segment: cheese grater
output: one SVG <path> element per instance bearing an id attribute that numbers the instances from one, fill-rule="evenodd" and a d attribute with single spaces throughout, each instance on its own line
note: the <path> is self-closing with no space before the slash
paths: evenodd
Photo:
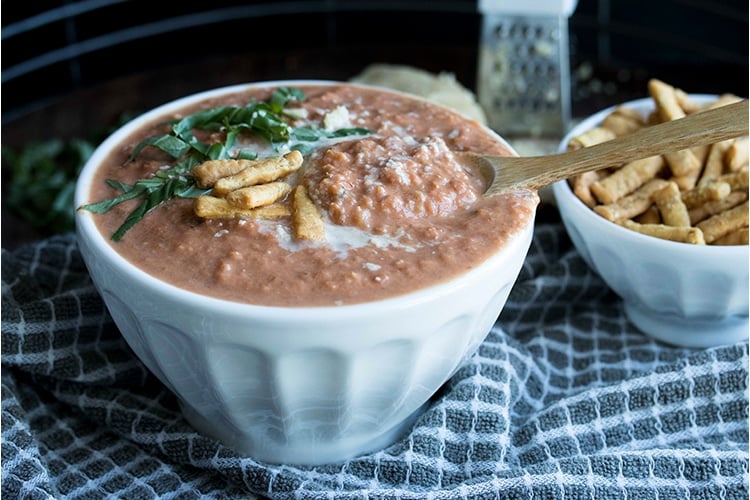
<path id="1" fill-rule="evenodd" d="M 566 132 L 570 117 L 570 66 L 568 44 L 568 18 L 575 8 L 577 0 L 479 0 L 479 9 L 483 16 L 483 22 L 478 64 L 477 97 L 488 118 L 488 125 L 503 136 L 561 136 Z"/>

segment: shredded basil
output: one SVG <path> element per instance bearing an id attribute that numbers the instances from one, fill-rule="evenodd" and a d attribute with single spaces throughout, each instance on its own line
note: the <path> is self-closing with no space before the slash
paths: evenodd
<path id="1" fill-rule="evenodd" d="M 197 188 L 191 172 L 193 167 L 207 160 L 228 159 L 255 159 L 258 155 L 253 151 L 242 149 L 232 154 L 238 135 L 243 132 L 253 133 L 265 140 L 277 151 L 286 146 L 306 154 L 313 148 L 308 144 L 325 138 L 337 138 L 372 133 L 366 128 L 344 128 L 333 131 L 311 127 L 295 127 L 289 124 L 287 119 L 294 116 L 287 108 L 288 103 L 304 101 L 305 96 L 301 89 L 280 86 L 267 101 L 252 101 L 244 106 L 223 106 L 202 110 L 173 122 L 167 134 L 149 137 L 138 144 L 129 156 L 132 161 L 145 147 L 154 147 L 166 153 L 177 162 L 171 167 L 156 173 L 153 177 L 138 180 L 132 185 L 112 180 L 107 181 L 108 185 L 122 194 L 115 197 L 79 207 L 92 212 L 100 214 L 125 201 L 136 199 L 142 200 L 110 238 L 118 242 L 125 233 L 156 207 L 168 200 L 175 198 L 195 198 L 210 191 Z M 192 134 L 196 130 L 224 132 L 224 143 L 203 143 Z"/>

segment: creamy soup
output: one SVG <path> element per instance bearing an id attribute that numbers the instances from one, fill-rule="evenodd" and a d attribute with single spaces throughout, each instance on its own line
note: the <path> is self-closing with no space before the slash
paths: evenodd
<path id="1" fill-rule="evenodd" d="M 319 240 L 295 239 L 291 215 L 263 219 L 247 216 L 206 218 L 196 215 L 193 198 L 171 198 L 154 208 L 111 244 L 120 254 L 144 271 L 176 286 L 213 297 L 252 304 L 278 306 L 326 306 L 352 304 L 394 297 L 445 281 L 478 266 L 530 222 L 538 202 L 537 193 L 523 190 L 485 198 L 486 179 L 456 158 L 455 151 L 472 151 L 506 155 L 510 153 L 494 135 L 475 122 L 435 104 L 389 92 L 346 85 L 299 86 L 305 100 L 289 103 L 283 118 L 293 127 L 328 131 L 357 130 L 353 134 L 331 135 L 302 143 L 293 139 L 272 145 L 252 132 L 240 132 L 228 155 L 254 153 L 260 158 L 277 157 L 301 146 L 304 158 L 301 168 L 278 179 L 292 186 L 303 185 L 323 221 L 324 237 Z M 92 203 L 121 194 L 108 179 L 130 184 L 168 170 L 177 160 L 155 147 L 146 145 L 131 158 L 135 148 L 144 138 L 166 134 L 170 129 L 168 122 L 202 110 L 268 100 L 275 88 L 254 88 L 242 92 L 210 99 L 143 127 L 116 148 L 96 174 L 90 198 Z M 99 230 L 109 238 L 141 201 L 131 199 L 95 216 Z M 226 142 L 225 131 L 195 131 L 195 137 L 205 144 Z M 292 194 L 284 194 L 274 205 L 291 206 Z"/>

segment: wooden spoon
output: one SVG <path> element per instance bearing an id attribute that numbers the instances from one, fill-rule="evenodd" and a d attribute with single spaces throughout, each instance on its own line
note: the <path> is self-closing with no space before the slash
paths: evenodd
<path id="1" fill-rule="evenodd" d="M 458 154 L 461 161 L 479 168 L 491 183 L 484 195 L 490 196 L 514 189 L 537 189 L 580 173 L 605 167 L 618 165 L 639 159 L 721 141 L 748 134 L 748 100 L 738 102 L 713 109 L 694 113 L 682 118 L 642 128 L 633 133 L 598 144 L 573 151 L 543 156 L 521 157 L 483 155 L 463 152 Z"/>

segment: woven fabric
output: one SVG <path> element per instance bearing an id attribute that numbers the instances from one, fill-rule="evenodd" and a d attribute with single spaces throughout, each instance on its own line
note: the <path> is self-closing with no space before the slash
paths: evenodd
<path id="1" fill-rule="evenodd" d="M 637 332 L 625 319 L 620 300 L 590 271 L 570 244 L 558 218 L 538 222 L 533 243 L 520 276 L 499 319 L 479 349 L 439 391 L 405 437 L 383 450 L 338 464 L 315 467 L 272 466 L 238 454 L 193 430 L 181 415 L 175 397 L 136 359 L 112 322 L 83 265 L 73 235 L 58 236 L 2 255 L 2 494 L 4 498 L 187 498 L 417 498 L 746 499 L 748 495 L 748 346 L 746 342 L 709 349 L 683 349 L 660 344 Z"/>

